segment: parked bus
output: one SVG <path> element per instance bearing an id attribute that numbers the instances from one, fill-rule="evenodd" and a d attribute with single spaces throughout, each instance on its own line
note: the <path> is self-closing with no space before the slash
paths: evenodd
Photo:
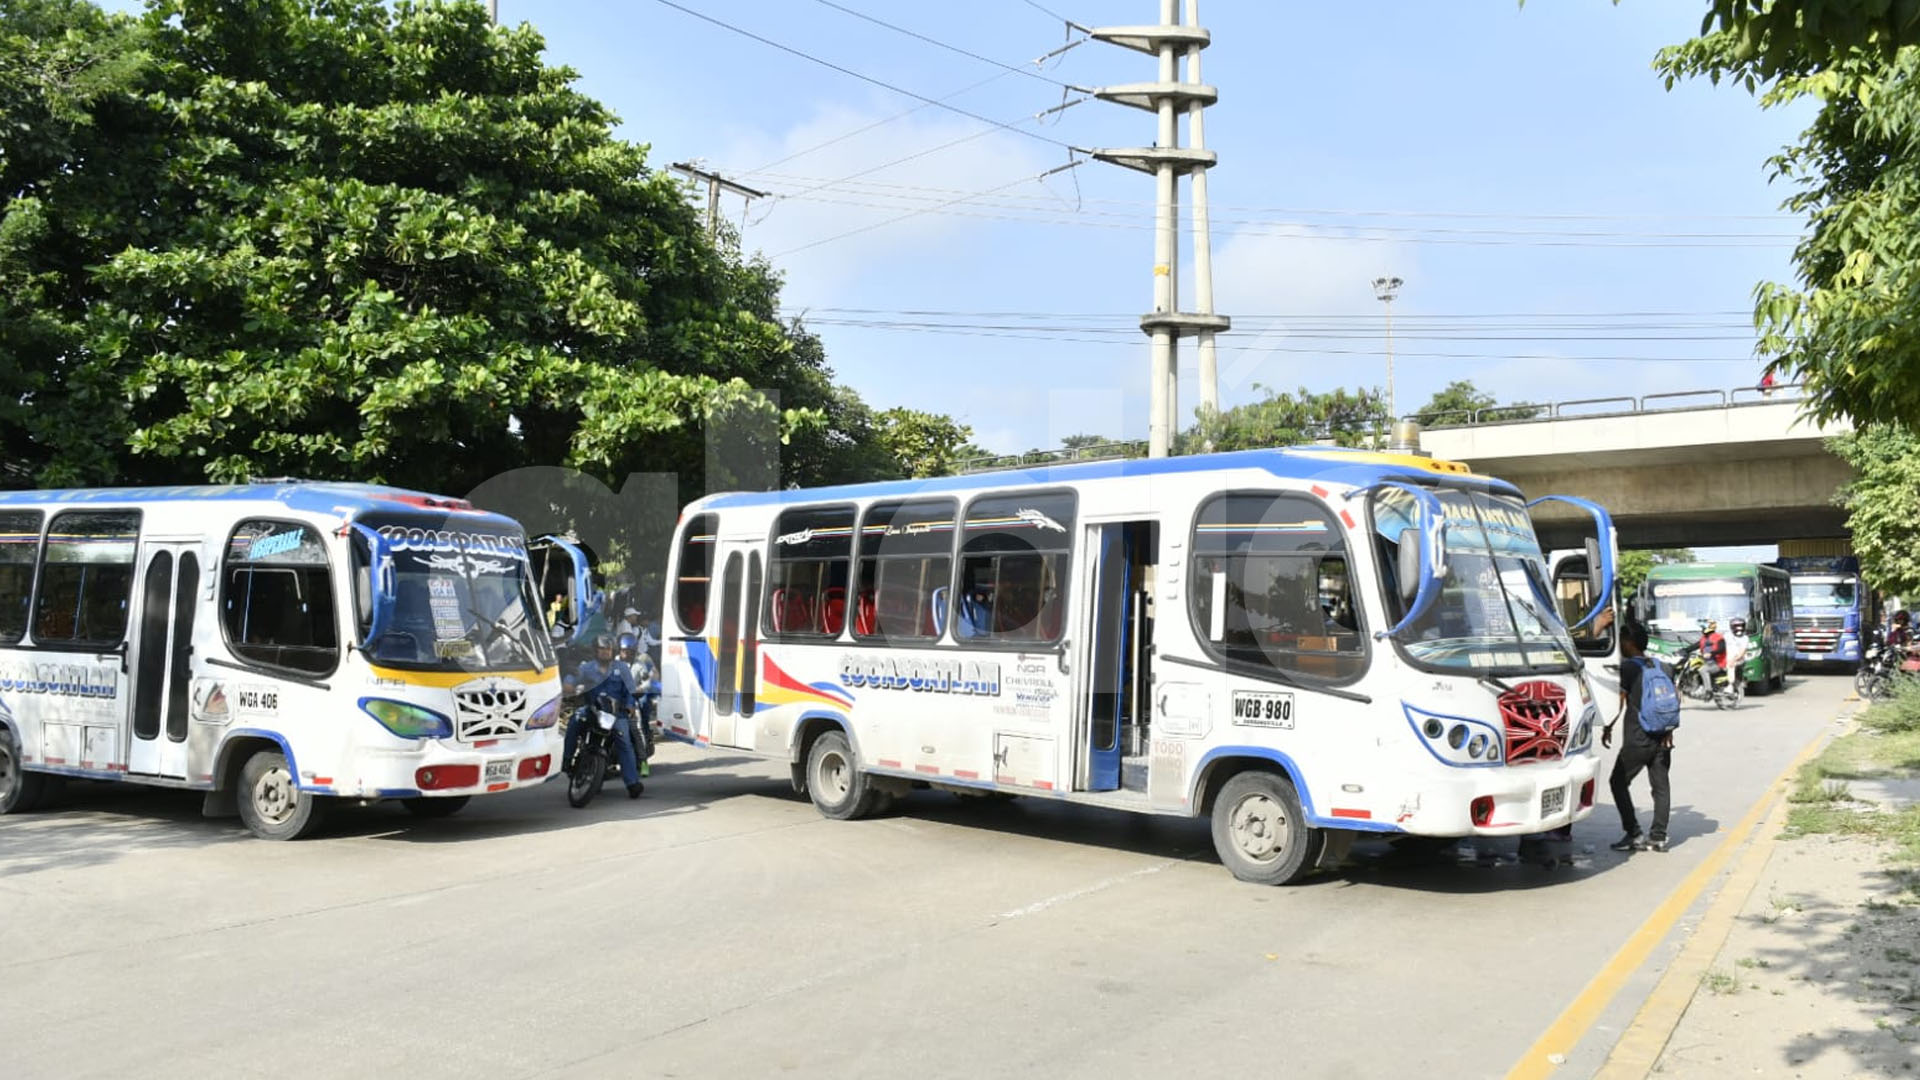
<path id="1" fill-rule="evenodd" d="M 1858 668 L 1864 655 L 1865 631 L 1877 626 L 1880 615 L 1878 598 L 1861 577 L 1856 556 L 1791 556 L 1778 558 L 1773 564 L 1790 575 L 1793 612 L 1793 639 L 1796 664 L 1837 663 L 1845 665 L 1850 672 Z"/>
<path id="2" fill-rule="evenodd" d="M 331 799 L 399 799 L 421 817 L 444 817 L 475 796 L 544 782 L 558 758 L 559 675 L 541 625 L 523 533 L 515 522 L 454 499 L 375 486 L 287 482 L 244 486 L 0 492 L 0 812 L 34 809 L 68 776 L 203 790 L 209 815 L 238 813 L 254 834 L 288 840 L 313 831 Z"/>
<path id="3" fill-rule="evenodd" d="M 1667 659 L 1699 638 L 1706 621 L 1716 621 L 1723 636 L 1732 637 L 1731 621 L 1744 620 L 1747 630 L 1747 650 L 1742 672 L 1753 692 L 1781 689 L 1794 661 L 1792 592 L 1788 575 L 1776 567 L 1755 564 L 1706 562 L 1662 564 L 1653 567 L 1641 589 L 1641 613 L 1650 633 L 1649 653 Z"/>
<path id="4" fill-rule="evenodd" d="M 1434 837 L 1534 834 L 1586 816 L 1593 805 L 1599 711 L 1562 618 L 1523 497 L 1510 485 L 1425 456 L 1308 448 L 1076 465 L 905 482 L 710 496 L 688 506 L 677 528 L 666 581 L 662 720 L 668 736 L 787 760 L 793 785 L 831 819 L 863 817 L 921 784 L 965 794 L 1027 795 L 1154 814 L 1209 817 L 1220 859 L 1241 880 L 1279 884 L 1338 861 L 1357 832 Z M 1595 617 L 1611 592 L 1612 556 L 1597 546 L 1591 581 Z M 1594 517 L 1597 537 L 1612 536 L 1600 507 L 1569 499 Z"/>

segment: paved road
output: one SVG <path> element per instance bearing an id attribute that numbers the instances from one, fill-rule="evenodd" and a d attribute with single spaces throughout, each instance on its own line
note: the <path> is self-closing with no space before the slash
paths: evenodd
<path id="1" fill-rule="evenodd" d="M 1847 680 L 1810 676 L 1731 715 L 1689 707 L 1679 736 L 1673 852 L 1620 858 L 1604 848 L 1619 832 L 1608 806 L 1576 830 L 1582 865 L 1559 871 L 1460 857 L 1423 866 L 1364 847 L 1352 868 L 1293 889 L 1239 885 L 1213 861 L 1205 825 L 1022 801 L 994 808 L 922 791 L 891 818 L 830 823 L 788 793 L 782 766 L 682 748 L 664 748 L 646 799 L 611 798 L 574 812 L 555 786 L 493 798 L 448 821 L 417 824 L 395 807 L 343 813 L 324 838 L 290 845 L 251 841 L 235 823 L 200 820 L 197 799 L 171 792 L 96 787 L 72 793 L 61 811 L 0 820 L 0 1041 L 8 1077 L 310 1075 L 566 1077 L 953 1076 L 1159 1077 L 1195 1074 L 1333 1077 L 1502 1075 L 1626 938 L 1837 709 Z M 1590 1074 L 1611 1040 L 1603 1029 L 1576 1052 L 1563 1075 Z M 1601 1023 L 1622 1023 L 1635 1003 L 1621 1000 Z"/>

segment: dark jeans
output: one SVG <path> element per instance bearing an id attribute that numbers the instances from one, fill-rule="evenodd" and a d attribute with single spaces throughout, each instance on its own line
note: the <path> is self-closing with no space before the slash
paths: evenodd
<path id="1" fill-rule="evenodd" d="M 1629 789 L 1631 783 L 1644 768 L 1650 781 L 1654 806 L 1650 837 L 1654 839 L 1666 839 L 1669 824 L 1670 800 L 1669 774 L 1672 750 L 1651 741 L 1629 739 L 1623 745 L 1615 761 L 1610 778 L 1611 791 L 1620 815 L 1623 829 L 1628 836 L 1640 836 L 1640 829 Z"/>

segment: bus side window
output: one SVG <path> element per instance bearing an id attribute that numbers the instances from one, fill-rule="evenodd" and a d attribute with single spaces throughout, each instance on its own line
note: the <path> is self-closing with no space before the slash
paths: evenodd
<path id="1" fill-rule="evenodd" d="M 934 593 L 950 585 L 956 503 L 951 498 L 875 504 L 867 508 L 859 526 L 854 637 L 920 642 L 936 639 L 945 631 L 936 618 Z"/>
<path id="2" fill-rule="evenodd" d="M 263 666 L 316 675 L 330 674 L 338 664 L 339 641 L 328 559 L 320 533 L 305 524 L 261 519 L 242 521 L 229 539 L 223 567 L 221 603 L 222 623 L 230 649 L 240 658 Z"/>
<path id="3" fill-rule="evenodd" d="M 0 512 L 0 646 L 17 644 L 26 633 L 43 516 L 39 511 Z"/>
<path id="4" fill-rule="evenodd" d="M 1201 507 L 1195 524 L 1190 601 L 1194 631 L 1211 653 L 1229 662 L 1331 680 L 1353 679 L 1366 670 L 1365 635 L 1353 591 L 1344 535 L 1320 504 L 1304 495 L 1232 493 L 1215 497 Z"/>
<path id="5" fill-rule="evenodd" d="M 1074 495 L 1066 491 L 984 496 L 968 505 L 963 529 L 955 633 L 961 640 L 1054 643 L 1062 636 L 1067 598 L 1064 586 L 1069 571 L 1076 506 Z"/>
<path id="6" fill-rule="evenodd" d="M 818 637 L 838 636 L 844 624 L 845 593 L 849 575 L 855 510 L 852 505 L 833 507 L 806 507 L 785 511 L 776 520 L 768 564 L 764 633 L 769 636 Z"/>
<path id="7" fill-rule="evenodd" d="M 67 511 L 53 517 L 41 556 L 41 587 L 32 625 L 36 644 L 100 648 L 116 646 L 125 641 L 137 548 L 140 515 L 133 511 Z"/>
<path id="8" fill-rule="evenodd" d="M 683 634 L 698 634 L 705 628 L 718 522 L 715 514 L 701 514 L 693 517 L 683 526 L 672 590 L 674 613 Z"/>

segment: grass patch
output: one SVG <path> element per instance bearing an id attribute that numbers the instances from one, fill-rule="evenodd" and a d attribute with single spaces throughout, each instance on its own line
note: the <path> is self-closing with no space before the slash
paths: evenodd
<path id="1" fill-rule="evenodd" d="M 1740 981 L 1732 975 L 1722 972 L 1709 971 L 1702 979 L 1702 986 L 1711 993 L 1722 996 L 1736 994 L 1740 992 L 1742 988 Z"/>
<path id="2" fill-rule="evenodd" d="M 1765 969 L 1771 966 L 1769 962 L 1765 960 L 1752 957 L 1745 957 L 1737 961 L 1737 966 L 1747 969 Z"/>

